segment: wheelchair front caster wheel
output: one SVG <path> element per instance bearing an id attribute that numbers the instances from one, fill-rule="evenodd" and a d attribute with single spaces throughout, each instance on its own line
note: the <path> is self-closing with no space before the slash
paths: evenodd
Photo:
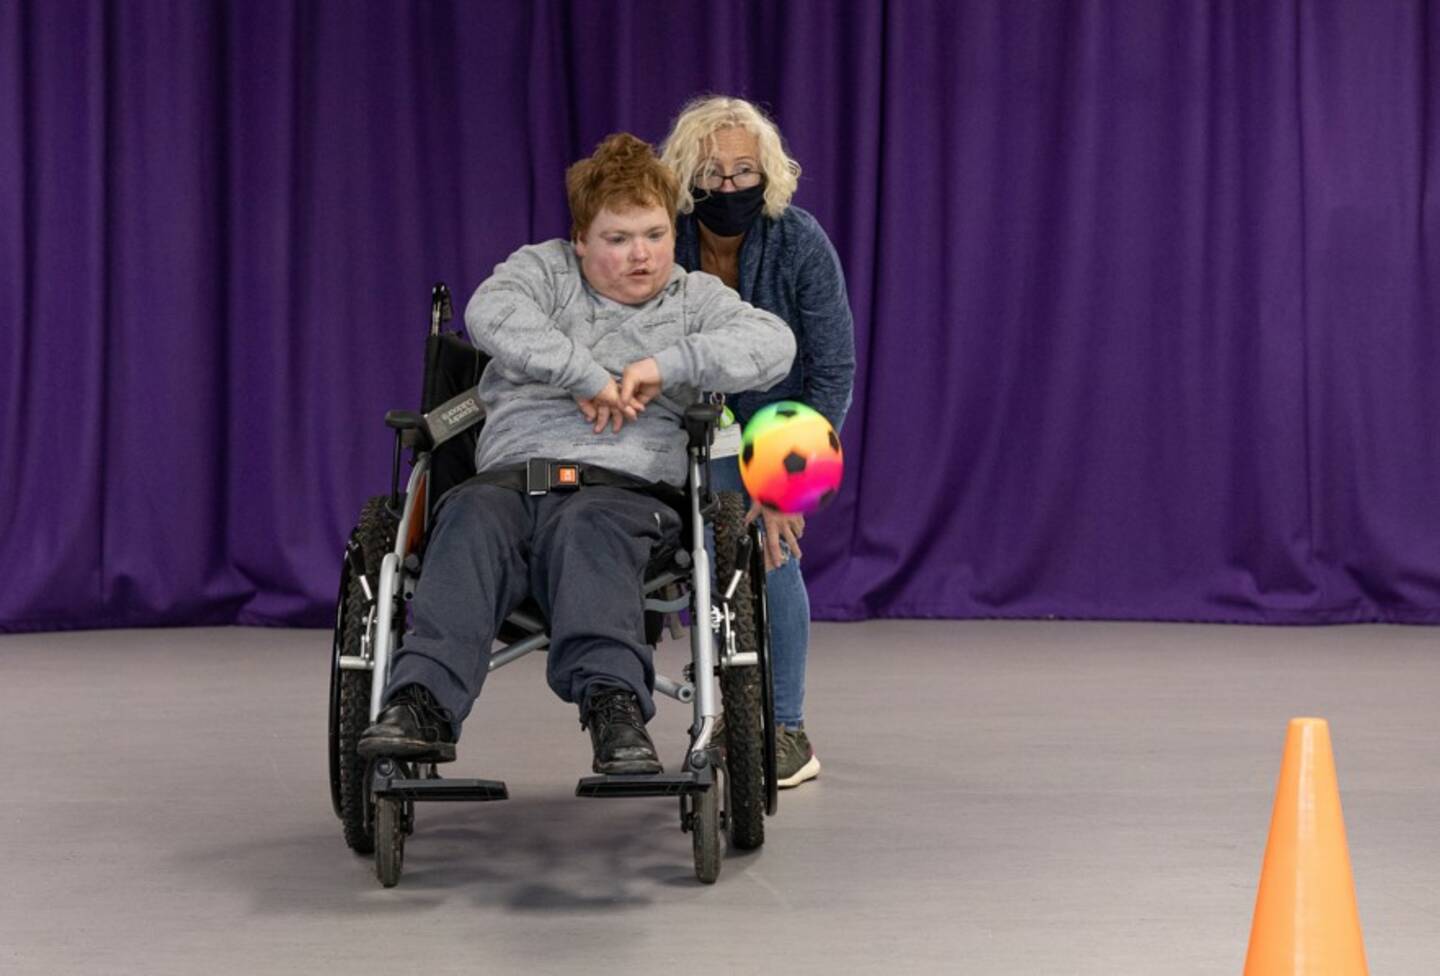
<path id="1" fill-rule="evenodd" d="M 385 888 L 396 886 L 402 872 L 406 829 L 404 803 L 395 797 L 376 797 L 375 806 L 374 842 L 377 878 Z"/>
<path id="2" fill-rule="evenodd" d="M 696 877 L 703 883 L 712 885 L 718 879 L 721 865 L 721 837 L 719 803 L 720 784 L 691 795 L 692 807 L 690 823 Z"/>

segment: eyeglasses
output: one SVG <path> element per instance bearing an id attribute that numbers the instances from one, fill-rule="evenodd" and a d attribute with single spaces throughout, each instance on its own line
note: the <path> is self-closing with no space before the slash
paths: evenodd
<path id="1" fill-rule="evenodd" d="M 750 189 L 758 186 L 764 182 L 764 175 L 758 170 L 743 166 L 733 173 L 725 174 L 713 169 L 702 170 L 695 178 L 695 187 L 708 192 L 720 191 L 728 180 L 732 185 L 733 189 L 738 190 Z"/>

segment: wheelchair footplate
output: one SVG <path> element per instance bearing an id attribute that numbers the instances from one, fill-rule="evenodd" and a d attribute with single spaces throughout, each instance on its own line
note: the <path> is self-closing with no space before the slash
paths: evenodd
<path id="1" fill-rule="evenodd" d="M 576 797 L 630 797 L 653 796 L 680 796 L 709 790 L 715 781 L 709 766 L 698 770 L 674 774 L 612 775 L 596 775 L 582 778 L 577 782 Z"/>
<path id="2" fill-rule="evenodd" d="M 414 802 L 454 801 L 477 802 L 507 800 L 508 788 L 503 781 L 479 779 L 450 779 L 433 776 L 419 778 L 411 776 L 406 764 L 380 759 L 373 765 L 372 792 L 375 797 L 387 797 Z"/>

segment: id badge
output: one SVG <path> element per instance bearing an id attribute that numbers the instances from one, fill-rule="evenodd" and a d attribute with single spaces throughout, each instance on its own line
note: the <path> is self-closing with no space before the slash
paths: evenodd
<path id="1" fill-rule="evenodd" d="M 709 455 L 714 459 L 737 456 L 741 451 L 742 435 L 741 426 L 737 423 L 732 423 L 727 426 L 716 428 Z"/>

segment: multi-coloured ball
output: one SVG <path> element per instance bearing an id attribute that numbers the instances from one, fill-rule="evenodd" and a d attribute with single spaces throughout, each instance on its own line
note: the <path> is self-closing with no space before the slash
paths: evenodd
<path id="1" fill-rule="evenodd" d="M 825 417 L 811 407 L 792 401 L 779 401 L 757 411 L 746 424 L 741 441 L 740 468 L 742 480 L 751 497 L 767 508 L 788 514 L 803 514 L 812 512 L 828 503 L 838 490 L 843 474 L 843 453 L 839 439 Z"/>

